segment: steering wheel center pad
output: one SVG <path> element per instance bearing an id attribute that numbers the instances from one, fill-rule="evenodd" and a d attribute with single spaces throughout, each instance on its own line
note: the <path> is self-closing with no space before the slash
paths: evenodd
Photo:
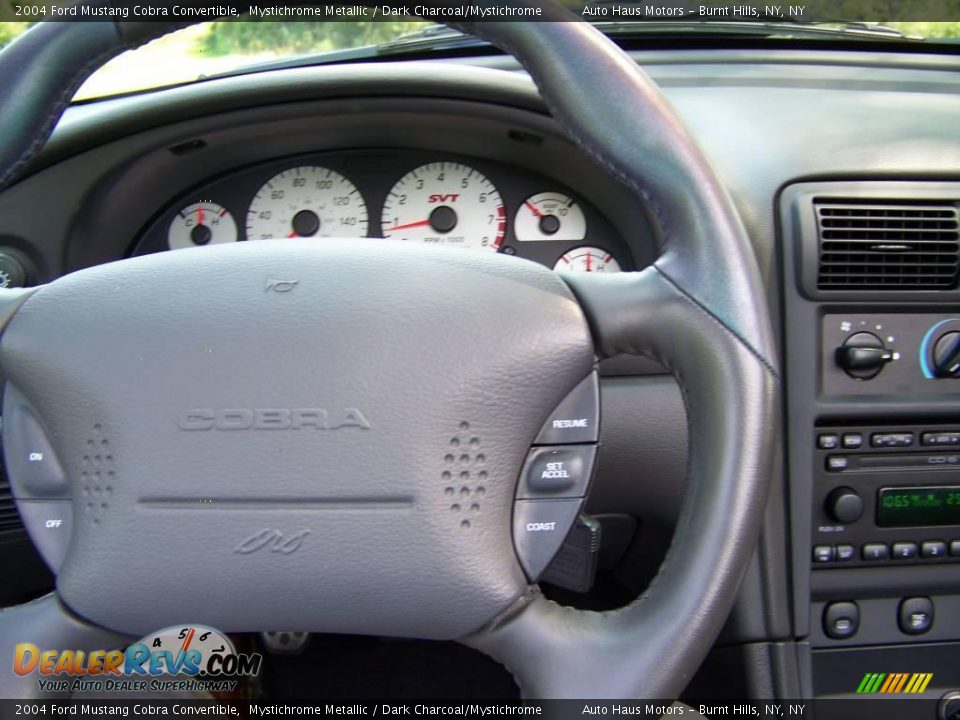
<path id="1" fill-rule="evenodd" d="M 541 424 L 568 391 L 592 371 L 594 356 L 588 324 L 566 284 L 544 267 L 502 256 L 361 239 L 314 242 L 279 240 L 157 254 L 85 270 L 41 288 L 28 298 L 4 333 L 0 359 L 10 380 L 46 427 L 71 485 L 74 507 L 73 541 L 58 577 L 58 593 L 80 615 L 112 629 L 138 635 L 190 618 L 233 632 L 270 628 L 456 639 L 483 626 L 523 593 L 527 584 L 511 544 L 511 515 L 518 472 Z"/>

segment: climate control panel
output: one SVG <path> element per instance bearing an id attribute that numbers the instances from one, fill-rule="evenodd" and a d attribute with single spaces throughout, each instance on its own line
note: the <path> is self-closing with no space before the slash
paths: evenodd
<path id="1" fill-rule="evenodd" d="M 960 394 L 960 382 L 950 382 L 960 378 L 960 317 L 937 314 L 895 314 L 829 313 L 822 317 L 822 391 L 828 395 L 887 395 L 912 394 L 927 395 Z"/>

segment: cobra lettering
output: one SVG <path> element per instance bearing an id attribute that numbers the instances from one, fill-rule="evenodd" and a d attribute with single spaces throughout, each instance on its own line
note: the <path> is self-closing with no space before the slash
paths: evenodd
<path id="1" fill-rule="evenodd" d="M 178 416 L 178 426 L 181 430 L 196 431 L 216 430 L 229 431 L 252 430 L 299 430 L 303 429 L 326 430 L 334 430 L 351 427 L 362 429 L 370 429 L 370 423 L 358 408 L 346 408 L 335 410 L 329 410 L 321 408 L 235 408 L 221 409 L 199 408 L 182 411 Z"/>

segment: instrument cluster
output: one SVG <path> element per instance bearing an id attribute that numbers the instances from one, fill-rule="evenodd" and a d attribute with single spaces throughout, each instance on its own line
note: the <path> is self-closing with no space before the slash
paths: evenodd
<path id="1" fill-rule="evenodd" d="M 528 258 L 560 271 L 611 272 L 633 269 L 634 264 L 620 235 L 591 203 L 565 185 L 522 169 L 477 158 L 456 157 L 409 150 L 359 150 L 289 158 L 239 169 L 184 193 L 156 216 L 132 249 L 133 256 L 220 243 L 294 237 L 312 242 L 325 237 L 375 237 L 391 240 L 432 243 L 479 252 L 501 252 Z"/>

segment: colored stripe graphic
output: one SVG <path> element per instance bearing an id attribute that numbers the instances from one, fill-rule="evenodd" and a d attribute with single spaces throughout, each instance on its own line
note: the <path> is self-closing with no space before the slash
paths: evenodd
<path id="1" fill-rule="evenodd" d="M 865 673 L 855 693 L 862 694 L 918 694 L 924 692 L 932 679 L 933 673 Z"/>

